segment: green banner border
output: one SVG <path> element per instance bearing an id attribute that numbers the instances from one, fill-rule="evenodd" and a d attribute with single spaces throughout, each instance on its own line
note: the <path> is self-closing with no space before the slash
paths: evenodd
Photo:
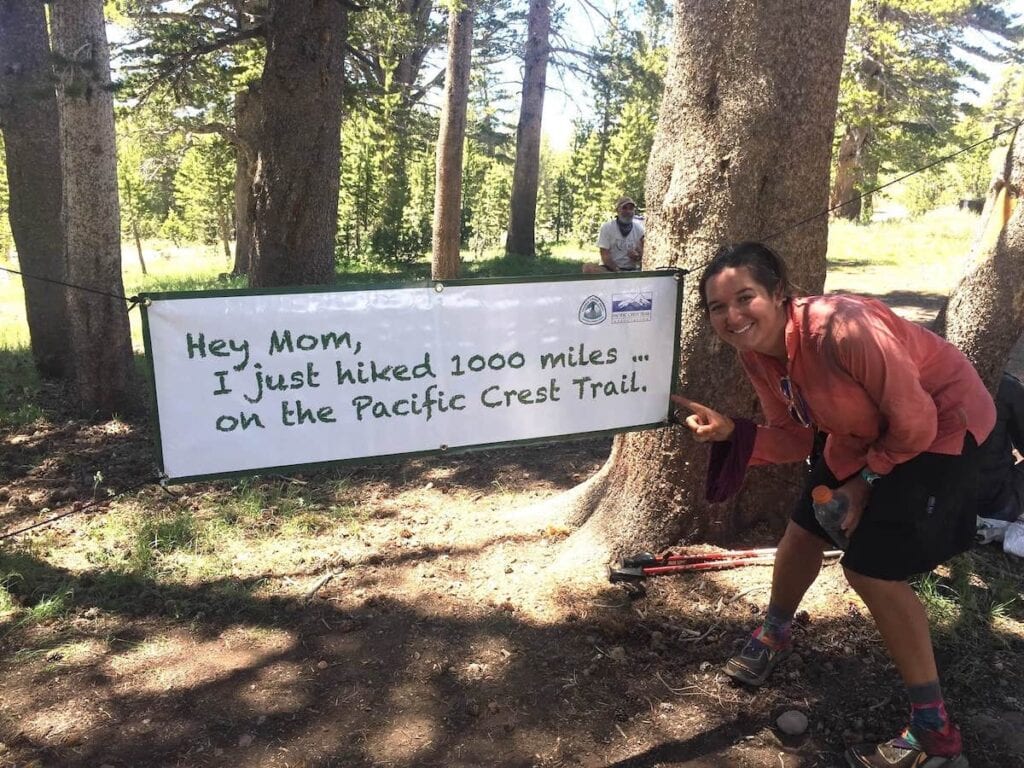
<path id="1" fill-rule="evenodd" d="M 658 422 L 619 429 L 572 433 L 519 440 L 345 459 L 250 469 L 221 473 L 175 477 L 166 476 L 163 469 L 163 453 L 148 312 L 148 306 L 153 302 L 163 300 L 263 295 L 278 295 L 406 289 L 438 290 L 438 286 L 480 286 L 487 285 L 605 280 L 664 278 L 673 275 L 678 283 L 676 298 L 671 391 L 675 389 L 679 374 L 683 298 L 686 269 L 666 269 L 662 270 L 600 274 L 578 274 L 449 280 L 401 281 L 374 284 L 293 286 L 256 289 L 225 289 L 139 293 L 144 345 L 155 419 L 155 445 L 162 482 L 176 484 L 268 474 L 278 474 L 345 466 L 355 466 L 431 456 L 454 455 L 478 451 L 554 443 L 662 428 L 670 423 L 673 407 L 668 402 L 665 419 Z"/>

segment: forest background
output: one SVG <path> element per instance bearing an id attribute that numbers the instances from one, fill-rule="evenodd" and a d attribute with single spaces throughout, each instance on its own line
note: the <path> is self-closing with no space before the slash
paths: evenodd
<path id="1" fill-rule="evenodd" d="M 122 0 L 106 5 L 116 91 L 117 169 L 123 235 L 140 262 L 200 245 L 214 273 L 247 272 L 247 235 L 238 238 L 247 207 L 237 181 L 246 171 L 245 123 L 257 100 L 267 43 L 258 33 L 261 4 L 235 0 L 160 3 Z M 1016 25 L 1024 2 L 939 2 L 854 0 L 842 78 L 833 161 L 833 204 L 840 203 L 944 154 L 984 138 L 1017 119 L 1024 81 Z M 662 90 L 669 45 L 671 7 L 662 0 L 571 1 L 552 8 L 544 133 L 537 174 L 535 252 L 508 255 L 530 257 L 583 251 L 596 257 L 596 232 L 619 195 L 628 194 L 644 209 L 644 181 Z M 346 47 L 336 261 L 339 272 L 413 272 L 429 258 L 435 195 L 435 158 L 445 66 L 446 6 L 426 0 L 373 0 L 350 12 Z M 491 0 L 476 4 L 462 184 L 460 244 L 464 261 L 503 254 L 509 223 L 527 22 L 526 3 Z M 951 163 L 931 169 L 898 186 L 884 208 L 911 216 L 984 194 L 992 176 L 991 145 L 984 144 Z M 844 218 L 870 222 L 881 202 L 869 196 L 838 211 Z M 13 242 L 6 214 L 0 217 L 0 253 L 13 260 Z M 0 212 L 10 206 L 4 166 L 0 164 Z"/>

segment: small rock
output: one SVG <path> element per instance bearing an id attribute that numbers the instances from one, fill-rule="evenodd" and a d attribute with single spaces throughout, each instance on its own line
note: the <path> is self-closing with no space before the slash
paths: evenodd
<path id="1" fill-rule="evenodd" d="M 323 670 L 327 669 L 329 665 L 327 661 L 323 660 L 322 660 L 318 662 L 317 667 L 318 669 Z"/>
<path id="2" fill-rule="evenodd" d="M 423 490 L 429 490 L 433 488 L 434 484 L 431 480 L 431 482 L 426 483 L 423 488 Z"/>
<path id="3" fill-rule="evenodd" d="M 254 741 L 254 736 L 251 734 L 244 734 L 239 737 L 238 742 L 238 747 L 248 747 L 252 745 Z"/>
<path id="4" fill-rule="evenodd" d="M 513 573 L 514 568 L 510 565 L 505 567 L 504 571 L 507 575 Z"/>
<path id="5" fill-rule="evenodd" d="M 484 674 L 484 669 L 482 665 L 474 662 L 468 665 L 467 670 L 467 674 L 469 678 L 474 680 L 482 678 Z"/>
<path id="6" fill-rule="evenodd" d="M 621 663 L 626 661 L 627 657 L 625 649 L 621 646 L 616 646 L 609 649 L 608 656 L 615 661 Z"/>
<path id="7" fill-rule="evenodd" d="M 100 613 L 99 609 L 94 606 L 88 609 L 84 612 L 83 616 L 88 619 L 94 619 L 98 617 Z"/>
<path id="8" fill-rule="evenodd" d="M 408 539 L 413 536 L 413 532 L 407 528 L 401 530 L 399 534 L 401 538 Z"/>
<path id="9" fill-rule="evenodd" d="M 8 750 L 6 743 L 0 742 L 0 755 L 1 755 L 5 754 Z"/>
<path id="10" fill-rule="evenodd" d="M 808 719 L 802 712 L 795 710 L 790 710 L 779 716 L 776 723 L 780 730 L 784 733 L 791 736 L 799 736 L 806 732 L 808 725 Z"/>
<path id="11" fill-rule="evenodd" d="M 704 661 L 700 663 L 699 669 L 702 673 L 703 672 L 709 669 L 712 665 L 709 661 Z"/>

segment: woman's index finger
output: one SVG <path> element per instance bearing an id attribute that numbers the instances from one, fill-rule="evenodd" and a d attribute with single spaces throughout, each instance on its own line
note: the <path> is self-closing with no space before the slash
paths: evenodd
<path id="1" fill-rule="evenodd" d="M 710 409 L 700 403 L 691 400 L 681 395 L 673 394 L 669 396 L 673 401 L 682 406 L 699 415 L 705 415 L 711 411 Z"/>

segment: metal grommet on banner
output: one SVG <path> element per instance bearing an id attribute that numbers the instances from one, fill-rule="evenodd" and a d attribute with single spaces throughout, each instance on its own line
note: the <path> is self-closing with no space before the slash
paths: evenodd
<path id="1" fill-rule="evenodd" d="M 447 444 L 443 444 L 439 446 L 439 451 L 444 452 L 448 451 L 448 446 Z"/>
<path id="2" fill-rule="evenodd" d="M 439 293 L 443 292 L 445 287 L 443 283 L 439 282 L 438 282 L 434 284 L 434 290 L 438 293 Z"/>

